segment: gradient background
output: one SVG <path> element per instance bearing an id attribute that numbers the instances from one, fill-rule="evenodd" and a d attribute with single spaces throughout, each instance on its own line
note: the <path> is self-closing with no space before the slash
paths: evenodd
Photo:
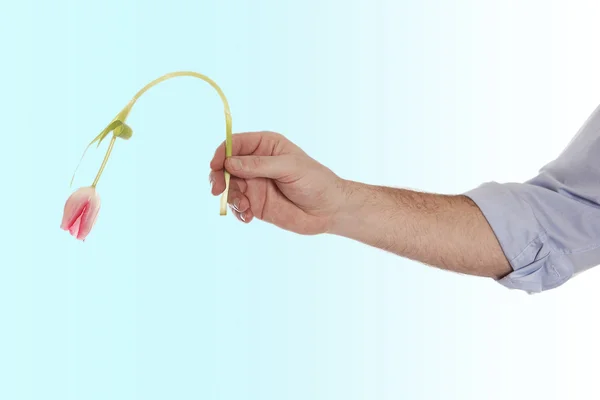
<path id="1" fill-rule="evenodd" d="M 59 229 L 64 202 L 70 193 L 69 179 L 86 145 L 143 85 L 166 72 L 191 69 L 208 75 L 223 87 L 232 107 L 234 131 L 279 130 L 344 178 L 443 193 L 461 193 L 486 181 L 523 181 L 558 154 L 600 102 L 599 5 L 598 1 L 484 0 L 137 1 L 18 1 L 0 5 L 0 114 L 3 128 L 0 159 L 1 195 L 0 300 L 0 398 L 4 400 L 131 399 L 598 399 L 597 366 L 600 355 L 598 314 L 600 270 L 591 270 L 555 290 L 536 296 L 508 290 L 493 282 L 440 271 L 338 237 L 300 237 L 256 221 L 248 226 L 218 215 L 218 199 L 209 195 L 208 162 L 224 135 L 221 103 L 213 90 L 203 82 L 184 77 L 168 81 L 148 92 L 137 104 L 128 121 L 135 131 L 131 142 L 119 142 L 99 186 L 103 207 L 95 229 L 84 245 Z M 88 153 L 74 186 L 90 185 L 107 145 Z"/>

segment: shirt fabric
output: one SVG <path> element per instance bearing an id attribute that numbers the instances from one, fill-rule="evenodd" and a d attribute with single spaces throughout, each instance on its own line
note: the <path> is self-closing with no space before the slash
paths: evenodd
<path id="1" fill-rule="evenodd" d="M 553 161 L 544 166 L 536 177 L 523 183 L 506 183 L 488 182 L 466 193 L 479 207 L 489 223 L 513 269 L 511 273 L 497 282 L 511 289 L 519 289 L 533 294 L 558 287 L 579 273 L 600 264 L 600 105 L 586 121 L 564 151 Z"/>

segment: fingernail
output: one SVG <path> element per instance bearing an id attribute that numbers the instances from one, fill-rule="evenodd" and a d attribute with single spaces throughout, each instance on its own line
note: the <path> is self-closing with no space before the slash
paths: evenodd
<path id="1" fill-rule="evenodd" d="M 242 169 L 242 164 L 240 160 L 235 158 L 231 158 L 229 163 L 232 170 L 233 170 L 237 171 Z"/>
<path id="2" fill-rule="evenodd" d="M 233 206 L 236 211 L 239 211 L 239 202 L 240 202 L 238 198 L 235 198 L 233 201 Z"/>
<path id="3" fill-rule="evenodd" d="M 243 212 L 242 214 L 241 212 L 240 217 L 242 220 L 242 221 L 246 222 L 245 214 Z"/>

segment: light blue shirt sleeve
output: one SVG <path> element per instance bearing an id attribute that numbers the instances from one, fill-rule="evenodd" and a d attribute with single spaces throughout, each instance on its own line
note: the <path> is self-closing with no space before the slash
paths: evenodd
<path id="1" fill-rule="evenodd" d="M 600 107 L 598 107 L 580 129 L 565 150 L 554 160 L 542 168 L 537 176 L 524 183 L 506 183 L 488 182 L 466 193 L 479 207 L 488 221 L 513 269 L 510 274 L 498 281 L 506 287 L 533 293 L 556 288 L 583 271 L 600 264 Z"/>

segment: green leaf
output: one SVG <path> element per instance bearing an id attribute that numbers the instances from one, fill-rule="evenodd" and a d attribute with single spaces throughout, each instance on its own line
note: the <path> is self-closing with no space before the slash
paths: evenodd
<path id="1" fill-rule="evenodd" d="M 75 176 L 84 157 L 88 150 L 93 144 L 97 142 L 97 147 L 99 147 L 103 140 L 112 132 L 117 137 L 127 140 L 131 138 L 133 133 L 132 128 L 119 119 L 115 119 L 95 138 L 91 141 L 84 151 L 82 156 L 73 174 L 71 181 L 70 186 L 72 186 Z"/>
<path id="2" fill-rule="evenodd" d="M 93 143 L 98 142 L 97 147 L 99 147 L 101 143 L 108 135 L 110 133 L 115 129 L 121 125 L 123 124 L 123 122 L 119 120 L 113 120 L 90 144 L 90 147 Z"/>
<path id="3" fill-rule="evenodd" d="M 114 135 L 119 138 L 126 140 L 130 139 L 132 136 L 133 132 L 131 127 L 124 123 L 120 123 L 122 124 L 118 126 L 114 129 Z"/>

